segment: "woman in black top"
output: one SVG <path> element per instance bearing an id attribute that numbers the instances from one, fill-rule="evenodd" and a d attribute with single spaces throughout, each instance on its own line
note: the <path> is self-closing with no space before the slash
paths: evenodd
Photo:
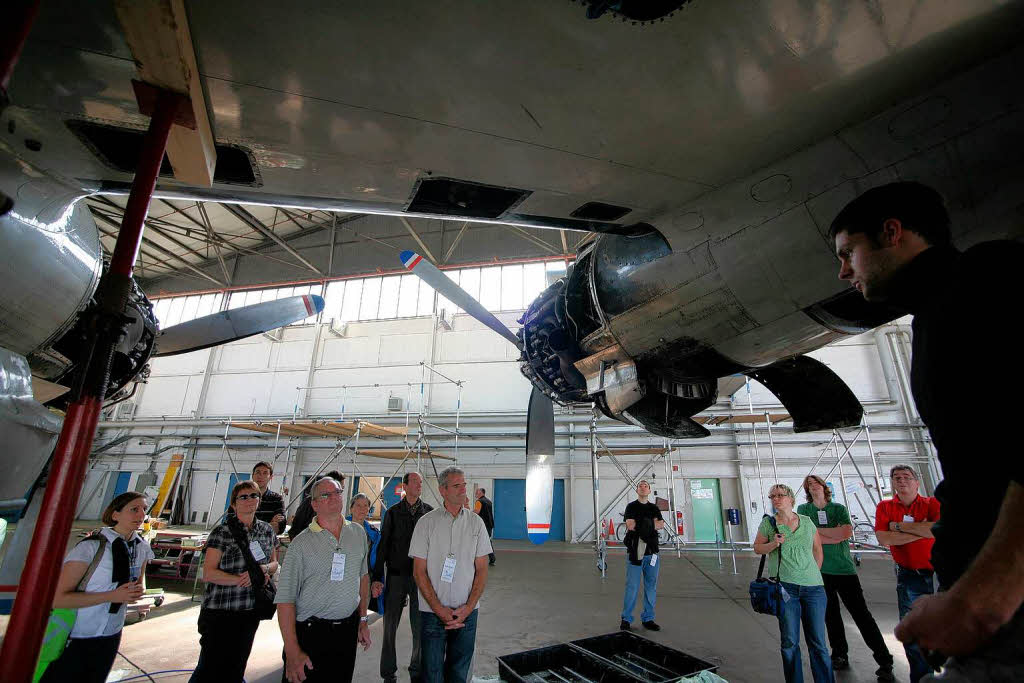
<path id="1" fill-rule="evenodd" d="M 248 548 L 263 572 L 263 580 L 269 582 L 278 569 L 277 554 L 278 540 L 269 524 L 255 518 L 260 499 L 259 487 L 251 480 L 237 483 L 231 492 L 231 507 L 225 523 L 214 528 L 208 537 L 203 568 L 203 577 L 206 587 L 198 622 L 201 650 L 199 660 L 190 681 L 194 683 L 214 682 L 241 683 L 259 622 L 256 612 L 255 592 L 244 554 L 235 536 L 246 539 Z"/>

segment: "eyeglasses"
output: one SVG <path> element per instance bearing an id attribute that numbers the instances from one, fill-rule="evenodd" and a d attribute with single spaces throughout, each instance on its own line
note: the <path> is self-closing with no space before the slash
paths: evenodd
<path id="1" fill-rule="evenodd" d="M 259 500 L 262 496 L 258 493 L 252 493 L 250 494 L 241 494 L 237 496 L 237 500 L 244 501 L 252 499 Z"/>
<path id="2" fill-rule="evenodd" d="M 782 498 L 789 497 L 788 494 L 780 493 L 776 494 L 769 494 L 769 499 Z"/>
<path id="3" fill-rule="evenodd" d="M 326 501 L 333 497 L 339 497 L 342 495 L 342 491 L 336 490 L 328 493 L 318 494 L 312 497 L 322 501 Z"/>

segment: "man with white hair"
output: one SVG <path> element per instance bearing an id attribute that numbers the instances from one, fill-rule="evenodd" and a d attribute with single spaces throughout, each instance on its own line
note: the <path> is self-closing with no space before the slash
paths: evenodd
<path id="1" fill-rule="evenodd" d="M 479 601 L 483 594 L 488 572 L 488 556 L 492 549 L 483 520 L 464 505 L 467 500 L 464 470 L 449 466 L 438 475 L 439 490 L 444 506 L 425 514 L 416 524 L 409 548 L 409 556 L 413 558 L 413 574 L 419 590 L 419 606 L 422 621 L 421 650 L 422 679 L 424 683 L 451 683 L 470 680 L 475 641 Z"/>

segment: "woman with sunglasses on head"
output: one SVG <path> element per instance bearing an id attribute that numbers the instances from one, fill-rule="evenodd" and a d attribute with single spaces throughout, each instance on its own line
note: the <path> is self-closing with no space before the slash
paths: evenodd
<path id="1" fill-rule="evenodd" d="M 813 681 L 817 683 L 833 683 L 834 675 L 826 641 L 825 617 L 827 601 L 820 569 L 823 559 L 822 545 L 815 525 L 810 518 L 794 511 L 795 497 L 793 490 L 785 484 L 774 484 L 769 491 L 769 497 L 776 512 L 773 522 L 767 515 L 761 522 L 753 547 L 758 555 L 768 555 L 766 566 L 771 577 L 777 576 L 781 582 L 783 603 L 778 617 L 781 637 L 781 650 L 785 680 L 789 683 L 803 683 L 803 672 L 799 640 L 801 622 L 804 626 L 804 635 L 809 655 Z"/>
<path id="2" fill-rule="evenodd" d="M 102 683 L 106 680 L 118 650 L 127 605 L 143 596 L 146 565 L 154 555 L 149 545 L 137 533 L 145 519 L 148 506 L 142 493 L 128 492 L 115 497 L 104 511 L 102 519 L 107 526 L 76 545 L 67 555 L 61 571 L 53 604 L 54 609 L 77 609 L 77 614 L 63 653 L 47 667 L 39 683 L 54 683 L 74 680 L 81 683 Z M 83 590 L 76 590 L 94 561 L 98 561 Z"/>
<path id="3" fill-rule="evenodd" d="M 236 484 L 232 490 L 230 508 L 225 522 L 214 528 L 208 536 L 203 567 L 203 578 L 206 588 L 198 621 L 201 649 L 199 659 L 190 681 L 194 683 L 214 682 L 241 683 L 260 618 L 256 608 L 256 592 L 278 571 L 277 552 L 279 541 L 270 525 L 256 518 L 255 514 L 260 502 L 259 488 L 254 481 L 246 480 Z M 255 586 L 247 562 L 246 551 L 252 555 L 262 574 L 260 584 Z"/>

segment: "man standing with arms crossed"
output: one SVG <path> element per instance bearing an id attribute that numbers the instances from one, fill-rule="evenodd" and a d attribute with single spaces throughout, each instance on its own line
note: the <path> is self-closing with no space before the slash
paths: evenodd
<path id="1" fill-rule="evenodd" d="M 849 669 L 848 646 L 840 608 L 840 599 L 846 607 L 879 666 L 875 673 L 879 681 L 888 682 L 895 681 L 893 670 L 893 658 L 875 621 L 868 608 L 849 547 L 849 540 L 853 534 L 852 522 L 846 507 L 832 501 L 832 494 L 823 479 L 815 475 L 807 475 L 803 485 L 808 501 L 798 507 L 797 512 L 810 518 L 818 529 L 824 556 L 820 569 L 827 598 L 825 621 L 829 643 L 832 649 L 831 657 L 833 670 Z"/>
<path id="2" fill-rule="evenodd" d="M 930 560 L 934 540 L 931 529 L 940 516 L 940 505 L 937 499 L 919 495 L 919 483 L 916 472 L 908 465 L 896 465 L 891 468 L 890 475 L 894 496 L 879 503 L 876 510 L 875 529 L 879 543 L 889 547 L 897 569 L 897 589 L 899 614 L 902 620 L 910 612 L 915 602 L 921 597 L 935 593 L 934 570 Z M 920 648 L 909 642 L 904 645 L 910 666 L 912 683 L 916 683 L 932 670 Z"/>
<path id="3" fill-rule="evenodd" d="M 284 506 L 283 497 L 279 494 L 269 489 L 269 484 L 273 476 L 273 469 L 270 463 L 262 460 L 253 467 L 252 478 L 259 488 L 260 496 L 260 503 L 256 513 L 256 518 L 269 524 L 275 533 L 279 535 L 284 532 L 285 524 Z"/>
<path id="4" fill-rule="evenodd" d="M 381 530 L 381 537 L 373 570 L 372 596 L 377 597 L 384 593 L 383 638 L 380 665 L 380 675 L 385 683 L 395 683 L 397 679 L 396 634 L 407 598 L 409 603 L 409 617 L 412 636 L 412 650 L 409 667 L 410 678 L 414 683 L 420 679 L 421 665 L 421 621 L 417 588 L 413 573 L 413 562 L 409 555 L 409 546 L 418 520 L 434 508 L 420 498 L 422 487 L 422 476 L 415 472 L 407 472 L 403 478 L 405 497 L 386 511 Z"/>
<path id="5" fill-rule="evenodd" d="M 439 489 L 445 507 L 427 513 L 416 525 L 408 553 L 413 558 L 414 574 L 419 590 L 419 602 L 422 622 L 422 662 L 424 683 L 460 683 L 468 680 L 475 646 L 479 601 L 485 588 L 488 569 L 488 555 L 492 550 L 483 520 L 463 505 L 467 500 L 465 473 L 457 467 L 448 467 L 438 475 Z"/>
<path id="6" fill-rule="evenodd" d="M 287 552 L 275 601 L 278 607 L 278 620 L 284 644 L 285 669 L 282 683 L 350 682 L 353 675 L 357 642 L 369 649 L 371 642 L 367 622 L 367 607 L 369 598 L 368 547 L 366 534 L 362 526 L 345 520 L 342 514 L 344 503 L 341 483 L 326 477 L 314 485 L 311 497 L 316 517 L 292 542 Z"/>
<path id="7" fill-rule="evenodd" d="M 1020 350 L 1017 336 L 1007 332 L 1007 319 L 1014 319 L 1024 297 L 1024 284 L 1019 271 L 1024 258 L 1024 244 L 1010 241 L 980 243 L 961 253 L 952 246 L 950 218 L 940 194 L 917 182 L 898 182 L 871 189 L 846 206 L 829 228 L 841 266 L 838 277 L 849 281 L 869 301 L 885 302 L 914 314 L 911 386 L 916 406 L 932 437 L 945 478 L 935 489 L 943 515 L 931 531 L 935 539 L 931 560 L 943 593 L 921 597 L 896 629 L 898 639 L 950 657 L 938 681 L 1024 681 L 1024 534 L 1024 462 L 1003 431 L 978 425 L 964 414 L 971 401 L 1006 393 L 1007 372 L 1015 366 Z"/>
<path id="8" fill-rule="evenodd" d="M 638 498 L 627 505 L 624 515 L 627 532 L 623 542 L 627 549 L 626 578 L 623 609 L 620 625 L 620 630 L 630 630 L 641 581 L 644 587 L 644 600 L 641 621 L 644 628 L 658 632 L 661 627 L 654 621 L 657 584 L 660 566 L 659 559 L 658 533 L 664 526 L 663 516 L 657 505 L 648 501 L 651 489 L 647 480 L 640 480 L 636 488 Z"/>

